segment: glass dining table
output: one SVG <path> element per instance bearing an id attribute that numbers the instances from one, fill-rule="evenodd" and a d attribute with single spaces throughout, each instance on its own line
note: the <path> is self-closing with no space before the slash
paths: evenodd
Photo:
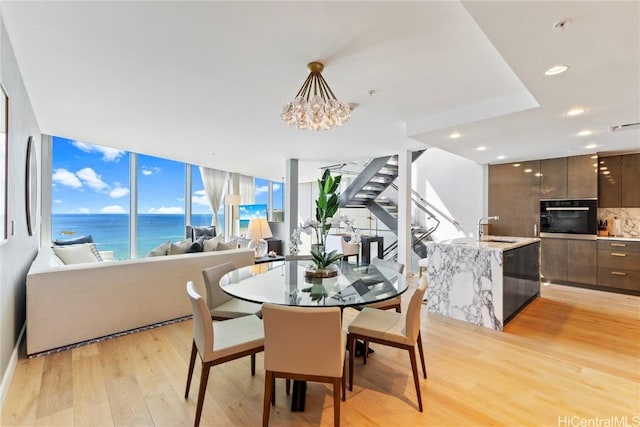
<path id="1" fill-rule="evenodd" d="M 357 265 L 343 262 L 338 265 L 336 276 L 325 278 L 307 277 L 307 266 L 312 262 L 299 260 L 259 264 L 240 268 L 232 271 L 221 278 L 220 283 L 222 290 L 233 297 L 256 303 L 270 303 L 283 305 L 307 307 L 323 307 L 336 306 L 342 308 L 353 306 L 360 306 L 391 299 L 405 292 L 408 288 L 408 282 L 405 277 L 394 270 L 372 265 Z"/>
<path id="2" fill-rule="evenodd" d="M 220 286 L 225 293 L 237 298 L 256 303 L 269 303 L 313 308 L 335 306 L 342 309 L 352 306 L 361 306 L 393 298 L 405 292 L 408 288 L 408 282 L 405 277 L 394 270 L 372 265 L 357 265 L 344 262 L 339 264 L 336 276 L 325 278 L 307 277 L 307 266 L 312 262 L 299 260 L 260 264 L 244 267 L 231 271 L 220 279 Z M 306 382 L 294 381 L 291 406 L 291 411 L 304 411 L 306 388 Z"/>

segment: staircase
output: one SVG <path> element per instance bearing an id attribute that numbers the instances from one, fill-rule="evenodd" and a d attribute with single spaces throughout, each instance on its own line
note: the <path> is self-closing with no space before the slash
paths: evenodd
<path id="1" fill-rule="evenodd" d="M 339 201 L 341 208 L 368 208 L 386 227 L 397 235 L 398 219 L 398 205 L 393 201 L 379 195 L 391 186 L 397 190 L 397 186 L 393 183 L 398 175 L 398 159 L 395 155 L 372 159 L 360 174 L 356 176 L 346 190 L 341 193 Z M 431 212 L 412 198 L 414 203 L 436 221 L 436 225 L 428 229 L 421 227 L 412 227 L 412 247 L 415 253 L 422 258 L 426 257 L 426 248 L 422 243 L 437 227 L 439 222 Z M 397 241 L 385 249 L 385 254 L 395 250 L 397 246 Z M 425 150 L 412 153 L 412 161 L 418 158 Z"/>

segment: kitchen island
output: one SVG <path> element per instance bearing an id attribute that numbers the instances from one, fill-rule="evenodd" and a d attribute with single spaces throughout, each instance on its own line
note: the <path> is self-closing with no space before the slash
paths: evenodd
<path id="1" fill-rule="evenodd" d="M 523 307 L 539 294 L 540 279 L 539 266 L 539 239 L 535 238 L 492 236 L 486 236 L 480 241 L 469 238 L 427 243 L 427 265 L 426 272 L 428 280 L 427 297 L 428 311 L 497 330 L 502 331 L 505 324 Z"/>

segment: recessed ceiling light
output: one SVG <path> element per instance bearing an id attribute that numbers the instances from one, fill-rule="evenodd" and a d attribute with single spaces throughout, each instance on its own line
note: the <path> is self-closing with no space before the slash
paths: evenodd
<path id="1" fill-rule="evenodd" d="M 588 149 L 593 149 L 598 147 L 598 145 L 594 143 L 591 143 L 587 145 L 583 148 Z"/>
<path id="2" fill-rule="evenodd" d="M 449 138 L 454 139 L 460 138 L 462 136 L 460 132 L 454 131 L 449 136 Z"/>
<path id="3" fill-rule="evenodd" d="M 602 172 L 604 176 L 605 175 L 609 175 L 610 173 L 611 172 L 607 170 L 607 171 Z"/>
<path id="4" fill-rule="evenodd" d="M 515 167 L 519 167 L 522 165 L 520 163 L 516 163 L 512 165 Z"/>
<path id="5" fill-rule="evenodd" d="M 534 174 L 536 177 L 542 177 L 543 175 L 542 173 L 538 172 Z"/>
<path id="6" fill-rule="evenodd" d="M 566 71 L 569 67 L 566 65 L 556 65 L 552 67 L 545 71 L 545 75 L 550 76 L 552 76 L 560 74 Z"/>
<path id="7" fill-rule="evenodd" d="M 505 159 L 505 156 L 504 155 L 500 155 L 496 157 L 499 161 L 500 160 Z"/>
<path id="8" fill-rule="evenodd" d="M 487 149 L 488 148 L 484 146 L 480 146 L 475 149 L 478 151 L 483 151 Z"/>
<path id="9" fill-rule="evenodd" d="M 570 116 L 575 116 L 583 114 L 585 111 L 586 113 L 586 109 L 581 107 L 575 107 L 577 108 L 573 108 L 567 112 L 567 115 Z"/>
<path id="10" fill-rule="evenodd" d="M 592 131 L 588 129 L 584 129 L 584 130 L 579 131 L 577 135 L 580 136 L 587 136 L 592 134 Z"/>
<path id="11" fill-rule="evenodd" d="M 532 169 L 527 168 L 529 169 L 524 169 L 524 171 L 522 172 L 527 173 L 531 173 L 532 171 Z"/>
<path id="12" fill-rule="evenodd" d="M 604 170 L 602 171 L 607 170 L 608 170 L 608 167 L 604 166 L 605 167 L 600 167 L 600 170 Z"/>

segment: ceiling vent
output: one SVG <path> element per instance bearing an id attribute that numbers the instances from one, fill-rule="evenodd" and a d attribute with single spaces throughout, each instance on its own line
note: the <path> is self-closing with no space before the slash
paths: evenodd
<path id="1" fill-rule="evenodd" d="M 640 122 L 636 122 L 634 123 L 622 124 L 609 127 L 609 131 L 612 132 L 617 132 L 623 130 L 634 129 L 640 127 Z"/>

